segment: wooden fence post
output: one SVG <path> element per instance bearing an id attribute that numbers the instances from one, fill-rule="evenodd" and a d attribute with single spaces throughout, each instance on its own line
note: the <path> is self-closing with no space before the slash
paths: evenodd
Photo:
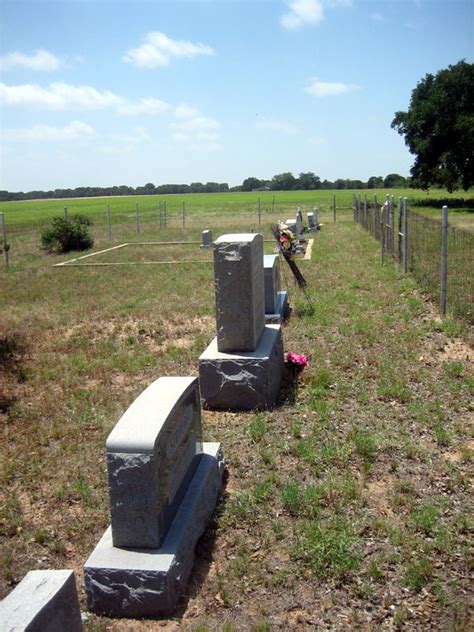
<path id="1" fill-rule="evenodd" d="M 108 235 L 108 239 L 111 239 L 111 224 L 110 207 L 111 206 L 107 205 L 107 223 Z"/>
<path id="2" fill-rule="evenodd" d="M 0 220 L 2 227 L 2 244 L 3 256 L 6 269 L 9 267 L 9 246 L 7 241 L 6 224 L 4 214 L 2 211 L 0 214 Z"/>
<path id="3" fill-rule="evenodd" d="M 440 313 L 443 318 L 446 314 L 446 305 L 447 283 L 447 259 L 448 237 L 448 208 L 446 205 L 442 207 L 442 241 L 441 264 L 441 296 Z"/>
<path id="4" fill-rule="evenodd" d="M 408 268 L 408 205 L 407 198 L 405 196 L 403 206 L 403 249 L 402 258 L 403 272 L 407 274 Z"/>

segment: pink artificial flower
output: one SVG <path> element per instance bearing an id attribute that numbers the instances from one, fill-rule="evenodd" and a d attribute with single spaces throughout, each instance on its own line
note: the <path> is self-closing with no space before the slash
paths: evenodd
<path id="1" fill-rule="evenodd" d="M 306 367 L 308 365 L 308 361 L 307 357 L 303 354 L 296 354 L 293 352 L 289 352 L 287 355 L 287 361 L 293 364 L 297 365 L 302 368 Z"/>

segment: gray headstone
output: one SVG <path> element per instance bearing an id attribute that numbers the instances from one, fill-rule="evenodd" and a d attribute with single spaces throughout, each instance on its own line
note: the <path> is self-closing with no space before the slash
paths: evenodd
<path id="1" fill-rule="evenodd" d="M 264 273 L 265 301 L 265 314 L 274 314 L 277 309 L 278 292 L 280 291 L 280 274 L 279 255 L 264 255 L 263 259 Z"/>
<path id="2" fill-rule="evenodd" d="M 111 530 L 107 530 L 84 566 L 84 578 L 89 609 L 97 613 L 115 617 L 157 617 L 172 613 L 180 601 L 193 566 L 195 546 L 212 516 L 221 487 L 224 465 L 223 454 L 219 443 L 204 443 L 200 461 L 162 545 L 159 549 L 124 549 L 113 546 Z"/>
<path id="3" fill-rule="evenodd" d="M 307 215 L 308 222 L 308 226 L 309 230 L 314 230 L 315 228 L 314 216 L 313 212 L 308 212 Z"/>
<path id="4" fill-rule="evenodd" d="M 285 223 L 289 230 L 295 234 L 296 236 L 297 224 L 297 218 L 288 218 Z"/>
<path id="5" fill-rule="evenodd" d="M 212 232 L 211 230 L 205 230 L 203 231 L 202 232 L 202 246 L 203 248 L 207 248 L 212 247 L 213 243 Z"/>
<path id="6" fill-rule="evenodd" d="M 202 452 L 202 437 L 198 380 L 191 377 L 162 377 L 150 385 L 132 404 L 119 421 L 109 436 L 106 444 L 107 454 L 110 506 L 113 544 L 117 547 L 156 548 L 161 545 L 200 459 Z"/>
<path id="7" fill-rule="evenodd" d="M 15 589 L 0 602 L 0 632 L 82 632 L 83 629 L 74 572 L 70 570 L 35 570 L 29 572 Z"/>
<path id="8" fill-rule="evenodd" d="M 220 237 L 215 241 L 214 258 L 215 291 L 216 295 L 216 321 L 218 350 L 222 352 L 233 351 L 252 351 L 256 349 L 265 326 L 263 257 L 263 235 L 250 233 L 252 234 L 228 234 Z"/>

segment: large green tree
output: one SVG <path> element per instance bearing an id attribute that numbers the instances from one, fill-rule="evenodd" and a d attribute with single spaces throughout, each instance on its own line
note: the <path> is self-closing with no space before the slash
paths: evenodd
<path id="1" fill-rule="evenodd" d="M 461 186 L 466 190 L 474 183 L 474 65 L 461 61 L 440 71 L 436 75 L 428 74 L 417 85 L 412 94 L 408 111 L 397 111 L 391 125 L 405 138 L 405 143 L 416 157 L 411 170 L 412 175 L 422 188 L 437 185 L 443 186 L 452 191 Z"/>

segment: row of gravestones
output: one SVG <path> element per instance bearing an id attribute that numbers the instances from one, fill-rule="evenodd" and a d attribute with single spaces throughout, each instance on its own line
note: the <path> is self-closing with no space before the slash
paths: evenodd
<path id="1" fill-rule="evenodd" d="M 277 255 L 264 255 L 262 234 L 221 235 L 213 244 L 217 335 L 199 359 L 199 379 L 192 377 L 161 377 L 150 385 L 132 404 L 109 435 L 106 444 L 111 524 L 83 567 L 88 607 L 98 614 L 132 618 L 162 616 L 173 611 L 183 593 L 193 565 L 195 545 L 212 516 L 220 492 L 224 467 L 224 458 L 220 443 L 207 443 L 202 441 L 201 404 L 210 409 L 244 410 L 274 407 L 278 399 L 284 368 L 284 360 L 281 324 L 287 305 L 287 294 L 280 290 L 279 261 Z M 27 630 L 32 631 L 81 630 L 82 626 L 73 571 L 31 571 L 13 592 L 0 603 L 0 631 Z"/>

